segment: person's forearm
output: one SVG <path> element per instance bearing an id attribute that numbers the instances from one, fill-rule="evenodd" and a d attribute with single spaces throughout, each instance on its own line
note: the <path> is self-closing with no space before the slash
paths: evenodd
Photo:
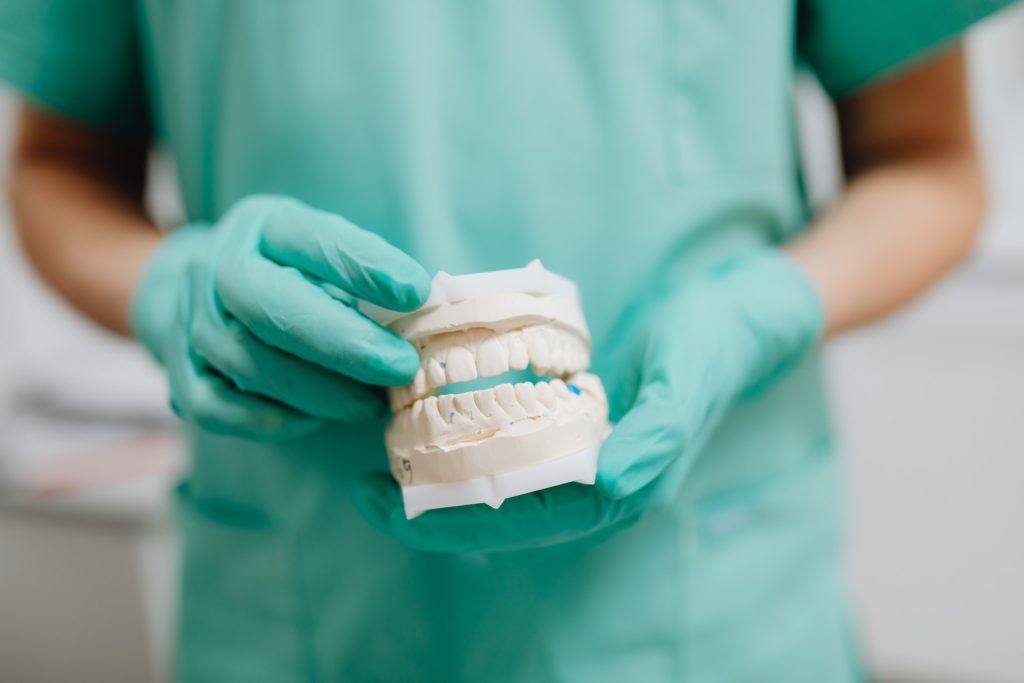
<path id="1" fill-rule="evenodd" d="M 971 132 L 963 50 L 957 47 L 915 70 L 837 103 L 845 166 L 850 183 L 838 203 L 819 220 L 803 238 L 788 246 L 788 251 L 801 265 L 818 289 L 826 308 L 826 333 L 833 334 L 873 321 L 905 304 L 969 254 L 984 217 L 985 187 Z"/>
<path id="2" fill-rule="evenodd" d="M 801 265 L 821 294 L 826 310 L 826 332 L 830 335 L 876 320 L 904 305 L 968 255 L 983 216 L 984 194 L 976 160 L 969 154 L 957 154 L 899 161 L 873 169 L 852 180 L 841 200 L 801 239 L 787 247 L 789 252 Z"/>
<path id="3" fill-rule="evenodd" d="M 110 330 L 123 334 L 129 333 L 129 312 L 132 293 L 143 266 L 160 237 L 144 212 L 142 196 L 145 179 L 145 141 L 112 140 L 92 131 L 26 110 L 23 114 L 10 180 L 11 201 L 22 246 L 40 276 L 81 312 Z"/>

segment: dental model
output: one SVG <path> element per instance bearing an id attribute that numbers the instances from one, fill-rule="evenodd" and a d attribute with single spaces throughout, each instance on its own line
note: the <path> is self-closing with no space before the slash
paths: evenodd
<path id="1" fill-rule="evenodd" d="M 361 303 L 361 311 L 410 341 L 418 349 L 422 363 L 411 384 L 388 390 L 394 415 L 384 435 L 393 474 L 402 487 L 406 516 L 412 518 L 426 510 L 482 502 L 497 508 L 506 498 L 569 482 L 594 484 L 598 447 L 608 432 L 607 403 L 600 379 L 588 373 L 590 340 L 575 283 L 548 271 L 536 259 L 524 268 L 458 276 L 440 272 L 433 280 L 431 294 L 424 306 L 412 313 L 400 313 Z M 478 382 L 482 378 L 496 378 L 497 385 L 459 391 L 458 383 Z M 505 375 L 530 368 L 536 381 L 503 381 Z"/>

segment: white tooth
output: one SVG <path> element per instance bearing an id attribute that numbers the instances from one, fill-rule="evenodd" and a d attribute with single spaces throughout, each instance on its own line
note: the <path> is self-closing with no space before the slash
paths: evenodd
<path id="1" fill-rule="evenodd" d="M 548 382 L 539 382 L 535 384 L 535 391 L 537 400 L 551 410 L 555 410 L 556 406 L 556 398 L 553 389 L 550 387 Z"/>
<path id="2" fill-rule="evenodd" d="M 564 381 L 560 379 L 554 379 L 550 381 L 550 383 L 555 395 L 560 401 L 568 401 L 572 395 Z"/>
<path id="3" fill-rule="evenodd" d="M 422 367 L 416 372 L 411 388 L 412 396 L 419 396 L 427 393 L 428 389 L 426 378 L 426 374 Z"/>
<path id="4" fill-rule="evenodd" d="M 448 350 L 445 365 L 446 376 L 449 383 L 469 381 L 477 378 L 477 369 L 471 352 L 466 348 L 462 346 L 454 346 Z"/>
<path id="5" fill-rule="evenodd" d="M 564 343 L 563 345 L 560 340 L 551 347 L 551 352 L 549 362 L 550 374 L 561 374 L 565 372 L 565 367 L 566 357 Z"/>
<path id="6" fill-rule="evenodd" d="M 407 431 L 411 430 L 415 433 L 421 433 L 425 427 L 429 434 L 433 429 L 433 424 L 426 416 L 422 402 L 416 402 L 419 406 L 419 410 L 415 411 L 412 406 L 408 411 L 403 411 L 404 419 L 403 421 L 404 425 L 403 429 Z"/>
<path id="7" fill-rule="evenodd" d="M 388 392 L 391 408 L 394 413 L 410 405 L 413 401 L 429 392 L 429 388 L 427 384 L 426 375 L 422 367 L 415 373 L 414 380 L 410 384 L 389 389 Z"/>
<path id="8" fill-rule="evenodd" d="M 459 394 L 454 396 L 453 404 L 457 417 L 463 418 L 468 421 L 474 421 L 477 417 L 477 407 L 471 392 Z"/>
<path id="9" fill-rule="evenodd" d="M 495 393 L 495 389 L 484 389 L 475 392 L 472 394 L 480 413 L 487 418 L 492 418 L 498 412 L 498 408 L 496 404 Z"/>
<path id="10" fill-rule="evenodd" d="M 585 388 L 581 385 L 582 374 L 578 374 L 570 377 L 566 381 L 567 387 L 570 391 L 572 393 L 578 396 Z"/>
<path id="11" fill-rule="evenodd" d="M 490 377 L 499 375 L 509 370 L 509 361 L 508 352 L 497 336 L 491 336 L 478 345 L 476 363 L 480 377 Z"/>
<path id="12" fill-rule="evenodd" d="M 535 371 L 539 374 L 548 368 L 550 364 L 550 351 L 547 342 L 539 331 L 533 330 L 524 335 L 530 361 Z"/>
<path id="13" fill-rule="evenodd" d="M 417 405 L 422 405 L 422 412 L 433 434 L 442 434 L 447 427 L 447 423 L 441 416 L 438 404 L 438 398 L 435 396 L 431 396 L 418 403 L 417 401 Z"/>
<path id="14" fill-rule="evenodd" d="M 431 357 L 427 365 L 426 376 L 429 388 L 436 388 L 444 386 L 446 383 L 445 369 L 435 357 Z"/>
<path id="15" fill-rule="evenodd" d="M 390 407 L 393 413 L 399 412 L 406 404 L 410 392 L 409 387 L 402 387 L 390 388 L 387 393 L 388 393 Z"/>
<path id="16" fill-rule="evenodd" d="M 564 357 L 564 348 L 567 341 L 567 333 L 555 329 L 551 327 L 546 326 L 541 329 L 541 337 L 546 343 L 549 353 L 549 366 L 554 366 L 557 359 Z"/>
<path id="17" fill-rule="evenodd" d="M 535 386 L 529 382 L 515 383 L 515 392 L 518 400 L 528 415 L 538 415 L 543 411 L 543 407 L 537 400 Z"/>
<path id="18" fill-rule="evenodd" d="M 597 376 L 587 373 L 578 373 L 569 378 L 569 384 L 575 385 L 579 390 L 602 402 L 606 401 L 604 390 L 602 384 Z"/>
<path id="19" fill-rule="evenodd" d="M 517 370 L 525 370 L 529 364 L 529 354 L 525 343 L 521 334 L 515 333 L 510 335 L 506 339 L 506 343 L 508 350 L 509 364 L 512 369 Z"/>
<path id="20" fill-rule="evenodd" d="M 437 397 L 438 401 L 438 410 L 442 418 L 446 423 L 451 424 L 455 417 L 454 398 L 452 394 L 443 394 Z"/>
<path id="21" fill-rule="evenodd" d="M 567 357 L 567 365 L 566 370 L 570 372 L 578 372 L 586 369 L 589 365 L 589 354 L 585 345 L 577 343 L 572 345 L 571 350 Z"/>
<path id="22" fill-rule="evenodd" d="M 498 404 L 507 415 L 513 420 L 522 418 L 526 416 L 526 412 L 516 397 L 516 391 L 512 384 L 508 383 L 499 385 L 494 388 L 495 397 Z"/>

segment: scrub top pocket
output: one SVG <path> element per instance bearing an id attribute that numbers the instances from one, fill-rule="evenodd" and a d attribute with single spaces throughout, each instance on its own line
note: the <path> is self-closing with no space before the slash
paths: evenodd
<path id="1" fill-rule="evenodd" d="M 175 492 L 175 514 L 183 540 L 182 601 L 178 632 L 180 644 L 175 676 L 181 681 L 263 681 L 279 683 L 309 680 L 309 663 L 302 649 L 310 642 L 302 637 L 302 619 L 294 578 L 297 555 L 285 535 L 259 510 L 197 499 L 186 481 Z"/>
<path id="2" fill-rule="evenodd" d="M 839 491 L 838 466 L 834 456 L 813 453 L 774 476 L 737 491 L 712 496 L 699 503 L 688 543 L 687 622 L 685 681 L 785 681 L 789 683 L 854 680 L 847 616 L 845 610 L 835 538 L 840 521 L 835 499 Z"/>

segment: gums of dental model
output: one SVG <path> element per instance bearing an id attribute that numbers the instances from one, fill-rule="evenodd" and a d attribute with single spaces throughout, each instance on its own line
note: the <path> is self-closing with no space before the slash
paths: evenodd
<path id="1" fill-rule="evenodd" d="M 388 390 L 394 415 L 384 434 L 393 475 L 402 487 L 407 517 L 413 517 L 425 510 L 482 502 L 497 508 L 505 498 L 572 481 L 593 484 L 599 445 L 609 431 L 607 402 L 600 379 L 586 372 L 590 359 L 590 339 L 575 283 L 544 269 L 538 260 L 523 268 L 459 276 L 440 273 L 434 278 L 431 294 L 425 305 L 413 313 L 398 313 L 362 304 L 362 311 L 406 338 L 419 350 L 421 364 L 412 384 Z M 494 377 L 493 385 L 463 391 L 457 384 Z M 507 381 L 509 374 L 521 376 L 532 369 L 531 381 Z"/>

